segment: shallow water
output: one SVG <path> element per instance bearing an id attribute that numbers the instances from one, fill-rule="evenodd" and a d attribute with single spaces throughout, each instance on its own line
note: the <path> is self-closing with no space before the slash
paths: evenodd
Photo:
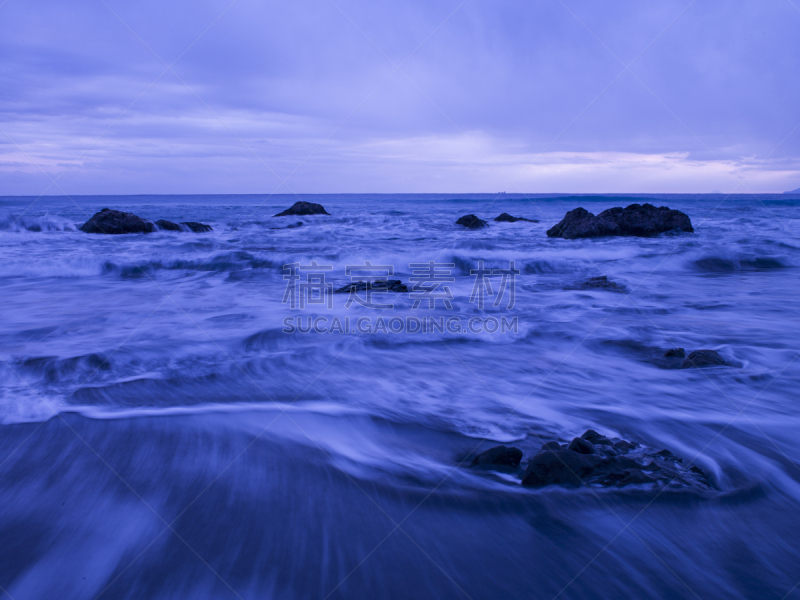
<path id="1" fill-rule="evenodd" d="M 800 477 L 796 391 L 799 377 L 800 201 L 797 196 L 719 196 L 553 197 L 410 195 L 334 195 L 302 198 L 324 204 L 332 216 L 271 218 L 296 198 L 272 196 L 186 196 L 39 198 L 1 198 L 0 363 L 0 586 L 13 598 L 62 598 L 533 597 L 773 598 L 799 596 Z M 547 440 L 569 440 L 589 428 L 677 454 L 708 473 L 716 490 L 703 496 L 669 489 L 522 489 L 516 475 L 469 470 L 461 461 L 497 443 L 514 443 L 529 457 Z M 331 267 L 325 279 L 337 288 L 348 283 L 347 265 L 393 265 L 393 277 L 410 285 L 411 263 L 450 263 L 452 307 L 414 307 L 408 294 L 391 295 L 393 310 L 346 306 L 347 294 L 333 294 L 331 308 L 314 304 L 294 312 L 286 302 L 283 264 L 312 262 Z M 608 207 L 647 201 L 689 213 L 696 233 L 641 239 L 559 240 L 544 232 L 577 205 L 596 213 Z M 516 318 L 516 332 L 284 333 L 284 318 L 297 316 L 357 318 Z M 210 222 L 213 232 L 109 236 L 84 234 L 75 227 L 105 206 L 134 212 L 146 218 Z M 514 305 L 469 302 L 480 260 L 489 269 L 517 268 Z M 673 347 L 716 349 L 730 366 L 696 370 L 666 369 L 662 352 Z M 495 223 L 477 232 L 455 227 L 455 218 L 470 212 L 489 220 L 503 211 L 541 222 Z M 579 287 L 581 281 L 602 274 L 625 287 L 625 293 Z"/>

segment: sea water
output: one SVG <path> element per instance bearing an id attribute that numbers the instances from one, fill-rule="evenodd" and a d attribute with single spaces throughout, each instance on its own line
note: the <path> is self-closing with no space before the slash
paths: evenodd
<path id="1" fill-rule="evenodd" d="M 800 411 L 798 404 L 800 332 L 800 196 L 696 195 L 429 195 L 4 197 L 0 202 L 0 584 L 12 599 L 46 598 L 782 598 L 800 594 Z M 546 440 L 566 441 L 590 428 L 656 449 L 665 448 L 706 472 L 715 490 L 704 495 L 657 488 L 524 488 L 517 474 L 470 469 L 471 456 L 498 443 L 519 447 L 526 463 Z M 645 202 L 683 210 L 696 231 L 648 238 L 552 239 L 545 232 L 578 205 L 596 214 L 607 208 Z M 77 227 L 103 207 L 133 212 L 144 218 L 208 222 L 214 231 L 113 235 L 84 234 Z M 410 293 L 374 293 L 368 298 L 329 293 L 365 276 L 364 265 L 385 269 L 372 275 L 403 281 Z M 698 369 L 665 368 L 663 352 L 674 347 L 717 350 L 727 366 Z M 272 217 L 298 200 L 322 203 L 331 216 Z M 472 231 L 454 224 L 465 213 L 486 219 L 490 226 Z M 582 287 L 584 280 L 605 274 L 619 289 Z M 491 219 L 503 212 L 540 222 L 497 223 Z"/>

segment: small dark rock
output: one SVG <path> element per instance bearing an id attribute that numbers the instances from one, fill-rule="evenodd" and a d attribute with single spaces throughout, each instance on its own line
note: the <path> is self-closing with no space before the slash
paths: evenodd
<path id="1" fill-rule="evenodd" d="M 553 451 L 562 449 L 562 446 L 556 441 L 551 441 L 542 445 L 540 452 L 546 451 L 549 450 L 553 450 Z"/>
<path id="2" fill-rule="evenodd" d="M 603 436 L 594 430 L 590 429 L 585 432 L 581 437 L 594 445 L 607 445 L 611 446 L 614 444 L 607 437 Z"/>
<path id="3" fill-rule="evenodd" d="M 303 201 L 298 201 L 291 207 L 275 215 L 276 217 L 293 215 L 300 216 L 314 215 L 321 214 L 327 215 L 331 214 L 327 212 L 321 204 L 312 203 Z"/>
<path id="4" fill-rule="evenodd" d="M 586 280 L 579 285 L 579 289 L 602 289 L 610 291 L 622 292 L 626 292 L 628 289 L 624 286 L 613 281 L 609 280 L 607 276 L 601 276 L 593 277 Z"/>
<path id="5" fill-rule="evenodd" d="M 633 484 L 639 484 L 656 483 L 657 480 L 649 476 L 640 469 L 634 468 L 630 468 L 620 471 L 615 471 L 605 476 L 600 482 L 604 485 L 614 485 L 623 486 Z"/>
<path id="6" fill-rule="evenodd" d="M 606 210 L 596 216 L 580 207 L 566 213 L 564 219 L 547 231 L 547 237 L 557 237 L 569 239 L 611 236 L 628 236 L 651 237 L 668 231 L 677 230 L 688 232 L 694 231 L 689 218 L 685 213 L 662 206 L 658 208 L 648 203 L 643 205 L 633 204 L 625 208 L 617 207 Z"/>
<path id="7" fill-rule="evenodd" d="M 368 289 L 375 291 L 385 292 L 408 293 L 408 287 L 399 280 L 390 280 L 386 281 L 380 280 L 376 281 L 359 281 L 348 284 L 334 291 L 334 293 L 348 293 L 364 291 Z"/>
<path id="8" fill-rule="evenodd" d="M 634 449 L 638 447 L 638 444 L 630 442 L 625 440 L 620 441 L 613 445 L 617 450 L 624 453 Z"/>
<path id="9" fill-rule="evenodd" d="M 496 465 L 517 467 L 522 459 L 523 454 L 521 450 L 517 448 L 501 445 L 485 451 L 477 455 L 471 464 L 474 466 L 479 466 Z"/>
<path id="10" fill-rule="evenodd" d="M 88 233 L 111 234 L 144 233 L 149 233 L 155 230 L 154 224 L 130 213 L 104 208 L 100 212 L 96 213 L 85 223 L 79 229 Z"/>
<path id="11" fill-rule="evenodd" d="M 717 366 L 726 364 L 724 360 L 716 351 L 710 350 L 697 350 L 690 353 L 681 363 L 681 369 L 692 368 L 698 368 L 710 366 Z"/>
<path id="12" fill-rule="evenodd" d="M 197 222 L 183 222 L 180 224 L 185 226 L 195 233 L 199 233 L 212 231 L 212 227 L 209 225 Z"/>
<path id="13" fill-rule="evenodd" d="M 474 229 L 482 228 L 487 226 L 487 222 L 478 218 L 474 215 L 471 214 L 460 217 L 456 222 L 457 225 L 463 226 L 467 228 Z"/>
<path id="14" fill-rule="evenodd" d="M 663 356 L 666 357 L 678 357 L 682 358 L 686 356 L 684 348 L 673 348 L 666 351 Z"/>
<path id="15" fill-rule="evenodd" d="M 516 222 L 521 221 L 537 223 L 539 222 L 539 220 L 529 219 L 520 217 L 516 217 L 512 216 L 507 213 L 502 213 L 502 214 L 494 218 L 494 221 L 499 222 Z"/>
<path id="16" fill-rule="evenodd" d="M 570 443 L 566 449 L 583 454 L 595 454 L 595 449 L 593 444 L 587 440 L 583 438 L 574 438 Z"/>
<path id="17" fill-rule="evenodd" d="M 181 227 L 176 223 L 162 219 L 155 221 L 155 225 L 161 230 L 176 231 L 181 231 Z"/>

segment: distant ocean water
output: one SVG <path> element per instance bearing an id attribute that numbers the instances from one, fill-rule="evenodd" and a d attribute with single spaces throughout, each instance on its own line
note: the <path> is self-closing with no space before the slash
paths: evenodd
<path id="1" fill-rule="evenodd" d="M 800 195 L 422 195 L 43 197 L 0 197 L 0 533 L 0 585 L 13 598 L 297 598 L 301 597 L 474 598 L 783 598 L 800 580 L 800 462 L 798 388 L 800 377 Z M 504 442 L 523 449 L 525 463 L 546 440 L 569 440 L 589 428 L 693 459 L 715 482 L 712 497 L 627 490 L 526 489 L 513 476 L 474 471 L 458 464 L 469 454 Z M 351 282 L 346 268 L 369 263 L 394 268 L 390 277 L 411 285 L 415 265 L 435 262 L 447 273 L 452 306 L 416 306 L 409 294 L 380 294 L 395 307 L 382 311 L 347 302 L 347 293 L 294 311 L 287 301 L 287 264 L 311 265 L 314 260 L 333 290 Z M 651 238 L 549 239 L 544 232 L 577 205 L 594 212 L 635 202 L 669 206 L 689 214 L 696 232 Z M 516 320 L 514 331 L 338 332 L 284 333 L 286 319 L 400 317 Z M 103 207 L 129 211 L 150 220 L 201 221 L 214 227 L 208 234 L 164 232 L 115 236 L 85 234 L 76 228 Z M 508 269 L 514 261 L 514 303 L 475 302 L 475 269 Z M 672 347 L 716 349 L 730 366 L 700 370 L 666 369 L 660 357 Z M 332 216 L 271 217 L 299 199 L 322 203 Z M 627 290 L 580 289 L 580 282 L 603 274 Z M 488 228 L 470 231 L 453 223 L 469 212 L 491 222 Z M 502 211 L 539 222 L 493 223 Z"/>

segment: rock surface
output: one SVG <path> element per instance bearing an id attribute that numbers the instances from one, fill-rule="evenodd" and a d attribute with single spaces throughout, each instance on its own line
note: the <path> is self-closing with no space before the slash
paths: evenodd
<path id="1" fill-rule="evenodd" d="M 298 216 L 317 215 L 317 214 L 330 215 L 321 204 L 302 201 L 298 201 L 291 207 L 275 215 L 277 217 L 294 215 Z"/>
<path id="2" fill-rule="evenodd" d="M 368 289 L 375 291 L 383 291 L 401 293 L 405 293 L 409 291 L 406 285 L 399 280 L 390 280 L 386 281 L 380 280 L 375 281 L 359 281 L 348 284 L 334 291 L 334 293 L 347 293 L 365 291 Z"/>
<path id="3" fill-rule="evenodd" d="M 212 227 L 210 225 L 197 222 L 182 222 L 181 225 L 188 227 L 192 231 L 196 233 L 200 233 L 212 231 Z"/>
<path id="4" fill-rule="evenodd" d="M 182 231 L 181 227 L 176 223 L 162 219 L 155 221 L 155 225 L 161 230 L 174 231 Z"/>
<path id="5" fill-rule="evenodd" d="M 474 229 L 482 228 L 487 226 L 487 222 L 478 218 L 474 214 L 471 214 L 460 217 L 455 224 L 463 226 L 467 228 Z"/>
<path id="6" fill-rule="evenodd" d="M 494 218 L 494 221 L 499 222 L 514 222 L 523 221 L 527 222 L 538 223 L 540 220 L 529 219 L 520 217 L 516 217 L 512 216 L 507 213 L 502 213 L 502 214 Z"/>
<path id="7" fill-rule="evenodd" d="M 522 459 L 523 453 L 520 449 L 513 447 L 509 447 L 501 445 L 482 452 L 475 457 L 472 463 L 473 466 L 506 466 L 517 467 Z"/>
<path id="8" fill-rule="evenodd" d="M 682 358 L 686 356 L 685 349 L 683 348 L 673 348 L 666 351 L 663 356 L 666 357 L 677 357 Z"/>
<path id="9" fill-rule="evenodd" d="M 569 239 L 611 236 L 631 236 L 648 237 L 674 230 L 689 232 L 694 231 L 689 218 L 685 213 L 665 207 L 656 207 L 647 203 L 643 205 L 633 204 L 625 208 L 617 207 L 606 210 L 596 216 L 581 207 L 568 212 L 560 222 L 547 231 L 547 237 L 557 237 Z"/>
<path id="10" fill-rule="evenodd" d="M 143 219 L 134 214 L 105 208 L 96 213 L 85 223 L 79 229 L 88 233 L 111 234 L 148 233 L 155 231 L 155 225 L 151 222 Z"/>
<path id="11" fill-rule="evenodd" d="M 698 368 L 710 366 L 721 366 L 726 364 L 724 360 L 716 351 L 712 350 L 703 349 L 691 352 L 681 363 L 681 369 L 692 368 Z"/>
<path id="12" fill-rule="evenodd" d="M 630 485 L 666 486 L 670 489 L 689 489 L 695 491 L 708 491 L 713 489 L 702 470 L 694 466 L 687 468 L 682 464 L 682 459 L 673 455 L 670 451 L 647 452 L 637 444 L 623 440 L 607 438 L 593 430 L 589 430 L 579 438 L 574 438 L 566 448 L 555 442 L 548 442 L 530 461 L 522 477 L 522 485 L 540 488 L 551 485 L 565 485 L 575 487 L 583 484 L 620 487 Z"/>

